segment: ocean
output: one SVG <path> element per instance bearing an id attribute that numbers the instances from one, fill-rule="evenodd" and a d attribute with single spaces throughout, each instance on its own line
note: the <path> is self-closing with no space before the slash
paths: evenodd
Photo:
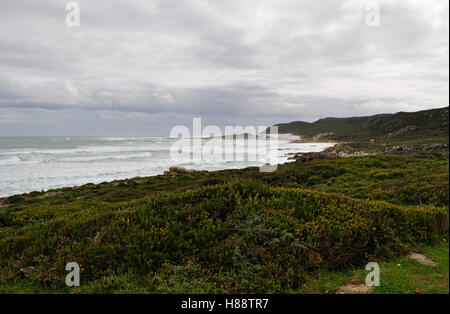
<path id="1" fill-rule="evenodd" d="M 0 137 L 0 197 L 30 192 L 82 185 L 88 183 L 99 183 L 113 180 L 156 175 L 161 174 L 172 166 L 179 166 L 192 169 L 209 171 L 262 165 L 261 162 L 244 160 L 240 161 L 212 161 L 199 163 L 189 162 L 175 162 L 170 156 L 170 147 L 178 140 L 165 137 L 25 137 L 16 138 Z M 300 152 L 315 152 L 320 151 L 332 145 L 327 143 L 292 143 L 292 138 L 286 137 L 278 141 L 278 147 L 277 162 L 281 164 L 288 161 L 287 153 Z M 235 149 L 247 150 L 247 146 Z"/>

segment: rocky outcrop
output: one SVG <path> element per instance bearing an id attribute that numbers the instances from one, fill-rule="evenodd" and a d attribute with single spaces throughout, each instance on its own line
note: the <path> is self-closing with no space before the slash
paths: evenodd
<path id="1" fill-rule="evenodd" d="M 447 144 L 439 143 L 431 143 L 433 144 L 416 145 L 410 144 L 396 145 L 385 149 L 386 154 L 387 153 L 398 153 L 416 151 L 437 150 L 449 148 Z"/>
<path id="2" fill-rule="evenodd" d="M 385 150 L 385 152 L 408 152 L 413 150 L 413 145 L 403 144 L 404 145 L 400 145 L 392 146 L 392 147 Z"/>
<path id="3" fill-rule="evenodd" d="M 410 131 L 417 129 L 417 127 L 415 126 L 407 126 L 405 127 L 400 129 L 396 131 L 392 132 L 387 135 L 389 137 L 393 137 L 402 135 Z"/>
<path id="4" fill-rule="evenodd" d="M 430 144 L 424 145 L 423 149 L 424 148 L 425 150 L 442 149 L 448 148 L 448 145 L 446 144 L 432 143 L 434 144 Z"/>
<path id="5" fill-rule="evenodd" d="M 325 152 L 320 152 L 300 153 L 293 153 L 289 154 L 292 156 L 288 157 L 288 160 L 295 160 L 296 163 L 302 163 L 310 161 L 319 159 L 332 158 L 338 157 L 338 154 L 335 152 L 329 152 L 323 151 Z"/>
<path id="6" fill-rule="evenodd" d="M 169 171 L 165 171 L 164 174 L 167 175 L 176 175 L 182 173 L 188 173 L 195 172 L 195 170 L 188 169 L 181 167 L 175 166 L 173 166 L 169 168 Z"/>

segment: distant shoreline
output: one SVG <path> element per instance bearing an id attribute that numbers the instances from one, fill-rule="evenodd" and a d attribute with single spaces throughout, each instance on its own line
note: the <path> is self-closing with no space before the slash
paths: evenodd
<path id="1" fill-rule="evenodd" d="M 139 139 L 132 138 L 117 138 L 113 141 L 109 141 L 104 138 L 72 138 L 68 140 L 53 141 L 49 138 L 44 138 L 42 144 L 37 137 L 31 143 L 25 139 L 17 140 L 12 139 L 0 153 L 0 172 L 4 172 L 4 179 L 0 187 L 0 199 L 12 196 L 71 187 L 78 187 L 89 183 L 97 184 L 139 177 L 149 177 L 161 175 L 172 166 L 177 166 L 198 171 L 205 170 L 210 172 L 232 169 L 242 169 L 261 166 L 261 163 L 247 160 L 241 161 L 204 163 L 200 164 L 190 163 L 179 163 L 171 160 L 168 151 L 170 143 L 162 138 L 157 138 L 147 141 L 148 137 Z M 323 143 L 312 141 L 295 142 L 300 137 L 290 134 L 280 134 L 279 154 L 277 160 L 270 163 L 278 165 L 289 162 L 288 157 L 293 154 L 312 152 L 322 152 L 332 147 L 331 143 Z M 244 148 L 246 155 L 248 148 Z"/>

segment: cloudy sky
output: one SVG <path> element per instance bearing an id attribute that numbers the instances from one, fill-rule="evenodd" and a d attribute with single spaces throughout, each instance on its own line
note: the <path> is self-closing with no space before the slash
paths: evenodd
<path id="1" fill-rule="evenodd" d="M 192 125 L 192 117 L 202 117 L 204 124 L 227 125 L 267 125 L 295 120 L 311 121 L 328 116 L 351 116 L 390 112 L 411 111 L 448 106 L 449 83 L 449 2 L 444 0 L 387 0 L 383 1 L 345 0 L 115 0 L 78 0 L 80 11 L 80 27 L 66 26 L 67 0 L 0 0 L 0 136 L 53 135 L 168 135 L 173 125 Z M 374 4 L 379 6 L 379 27 L 366 21 L 376 22 Z"/>

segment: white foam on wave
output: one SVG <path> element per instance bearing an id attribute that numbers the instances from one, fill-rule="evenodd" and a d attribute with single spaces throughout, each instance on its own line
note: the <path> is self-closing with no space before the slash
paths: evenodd
<path id="1" fill-rule="evenodd" d="M 98 138 L 92 139 L 73 139 L 73 147 L 67 146 L 68 141 L 62 141 L 47 147 L 48 140 L 42 140 L 42 148 L 34 141 L 33 146 L 19 145 L 8 149 L 0 147 L 0 172 L 2 180 L 0 180 L 0 197 L 29 192 L 36 190 L 82 185 L 90 182 L 97 183 L 140 176 L 148 176 L 161 174 L 171 166 L 179 166 L 199 170 L 216 170 L 242 168 L 261 165 L 261 162 L 244 160 L 240 161 L 224 161 L 219 158 L 215 161 L 198 163 L 190 162 L 178 163 L 170 159 L 170 147 L 177 139 L 159 138 L 152 137 L 144 139 L 139 137 L 135 141 L 130 138 L 124 138 L 127 142 L 120 142 L 123 138 L 112 138 L 110 146 L 105 142 L 99 142 Z M 278 140 L 278 163 L 288 162 L 288 153 L 320 151 L 332 145 L 328 143 L 292 143 L 293 137 L 288 136 Z M 255 147 L 240 143 L 233 147 L 237 152 L 252 153 Z M 197 151 L 202 148 L 197 146 L 192 148 Z"/>
<path id="2" fill-rule="evenodd" d="M 147 151 L 168 150 L 169 148 L 162 145 L 144 145 L 140 146 L 81 146 L 77 148 L 61 149 L 19 149 L 3 152 L 0 154 L 5 155 L 61 155 L 89 153 L 107 153 L 135 151 Z"/>
<path id="3" fill-rule="evenodd" d="M 19 158 L 20 157 L 14 156 L 3 159 L 0 159 L 0 165 L 14 165 L 19 164 L 23 161 Z"/>
<path id="4" fill-rule="evenodd" d="M 142 141 L 155 139 L 159 139 L 162 137 L 157 137 L 148 136 L 144 137 L 101 137 L 93 138 L 97 140 L 112 141 Z"/>
<path id="5" fill-rule="evenodd" d="M 47 159 L 46 162 L 89 162 L 113 160 L 128 160 L 143 159 L 143 158 L 147 159 L 151 157 L 153 153 L 149 152 L 143 152 L 145 153 L 123 154 L 118 155 L 100 156 L 95 156 L 77 157 L 73 157 L 53 159 Z"/>

